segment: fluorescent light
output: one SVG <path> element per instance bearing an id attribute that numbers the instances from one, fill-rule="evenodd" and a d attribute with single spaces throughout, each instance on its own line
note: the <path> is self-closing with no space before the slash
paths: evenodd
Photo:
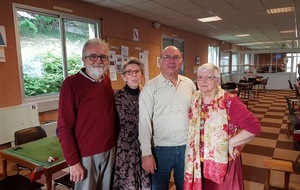
<path id="1" fill-rule="evenodd" d="M 196 19 L 199 21 L 204 22 L 210 22 L 222 20 L 220 17 L 216 16 L 211 16 L 213 17 L 208 17 Z"/>
<path id="2" fill-rule="evenodd" d="M 252 46 L 264 44 L 264 42 L 251 42 L 247 43 L 243 43 L 237 44 L 235 45 L 244 46 Z"/>
<path id="3" fill-rule="evenodd" d="M 294 30 L 287 30 L 283 31 L 281 31 L 279 32 L 283 34 L 288 33 L 294 33 L 296 31 Z"/>
<path id="4" fill-rule="evenodd" d="M 236 37 L 246 37 L 251 35 L 249 34 L 238 34 L 240 35 L 236 35 Z"/>
<path id="5" fill-rule="evenodd" d="M 284 7 L 280 8 L 268 9 L 266 10 L 268 14 L 273 14 L 284 13 L 291 12 L 295 11 L 295 7 L 293 6 L 289 7 Z"/>

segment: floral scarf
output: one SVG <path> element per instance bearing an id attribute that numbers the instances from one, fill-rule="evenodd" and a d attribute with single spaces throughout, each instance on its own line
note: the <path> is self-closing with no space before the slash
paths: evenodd
<path id="1" fill-rule="evenodd" d="M 227 172 L 228 156 L 228 121 L 224 98 L 224 91 L 219 86 L 213 101 L 213 106 L 210 105 L 204 126 L 205 133 L 204 134 L 204 149 L 203 172 L 204 177 L 211 180 L 216 183 L 222 183 Z M 200 140 L 201 134 L 200 135 L 201 118 L 201 111 L 202 95 L 200 91 L 198 91 L 193 94 L 191 107 L 189 114 L 190 122 L 188 136 L 188 143 L 186 147 L 185 172 L 184 185 L 184 190 L 191 190 L 202 189 L 201 174 L 200 147 L 201 148 Z"/>

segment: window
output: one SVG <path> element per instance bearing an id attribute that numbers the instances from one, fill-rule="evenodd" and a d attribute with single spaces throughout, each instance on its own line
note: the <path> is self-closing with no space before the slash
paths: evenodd
<path id="1" fill-rule="evenodd" d="M 238 72 L 241 73 L 249 73 L 250 71 L 250 54 L 246 54 L 248 53 L 244 54 L 243 53 L 236 56 L 240 57 L 239 58 L 238 61 L 239 59 L 238 64 Z"/>
<path id="2" fill-rule="evenodd" d="M 208 63 L 211 63 L 217 66 L 219 66 L 219 48 L 220 47 L 216 46 L 209 45 L 208 48 Z"/>
<path id="3" fill-rule="evenodd" d="M 19 63 L 22 69 L 20 70 L 21 87 L 24 93 L 23 96 L 25 100 L 36 98 L 41 98 L 41 99 L 47 95 L 57 95 L 63 81 L 67 76 L 75 74 L 82 67 L 81 56 L 82 47 L 86 40 L 92 38 L 99 37 L 99 22 L 97 21 L 50 11 L 15 4 L 14 11 L 15 16 L 16 36 L 19 51 Z"/>
<path id="4" fill-rule="evenodd" d="M 253 63 L 251 63 L 251 54 L 245 53 L 232 52 L 231 57 L 232 60 L 231 73 L 238 74 L 242 73 L 246 73 L 253 72 Z"/>
<path id="5" fill-rule="evenodd" d="M 184 40 L 176 38 L 169 37 L 165 36 L 162 37 L 163 49 L 168 46 L 172 45 L 178 48 L 181 52 L 183 57 L 183 61 L 181 67 L 180 71 L 179 69 L 179 74 L 184 75 L 185 64 L 184 61 Z"/>
<path id="6" fill-rule="evenodd" d="M 220 68 L 222 74 L 226 74 L 230 72 L 229 69 L 229 53 L 223 52 L 221 52 Z"/>
<path id="7" fill-rule="evenodd" d="M 287 53 L 286 56 L 287 61 L 286 66 L 286 72 L 295 72 L 297 73 L 297 77 L 299 77 L 300 70 L 298 70 L 298 65 L 300 65 L 300 53 Z"/>
<path id="8" fill-rule="evenodd" d="M 237 74 L 238 72 L 238 65 L 239 59 L 238 54 L 234 53 L 232 53 L 232 73 L 233 73 Z"/>

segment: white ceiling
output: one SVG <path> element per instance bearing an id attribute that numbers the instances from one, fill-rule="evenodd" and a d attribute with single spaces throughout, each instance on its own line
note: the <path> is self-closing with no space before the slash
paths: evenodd
<path id="1" fill-rule="evenodd" d="M 81 0 L 92 3 L 121 12 L 149 20 L 158 22 L 165 25 L 195 33 L 242 46 L 255 50 L 284 50 L 291 51 L 292 48 L 299 48 L 298 37 L 300 31 L 296 29 L 300 27 L 300 0 Z M 267 14 L 266 9 L 284 7 L 295 6 L 295 12 L 271 15 Z M 222 17 L 221 21 L 206 23 L 199 22 L 197 19 L 203 17 L 213 16 L 215 15 Z M 283 30 L 294 30 L 297 32 L 285 34 L 279 33 Z M 236 37 L 235 35 L 249 33 L 249 37 Z"/>

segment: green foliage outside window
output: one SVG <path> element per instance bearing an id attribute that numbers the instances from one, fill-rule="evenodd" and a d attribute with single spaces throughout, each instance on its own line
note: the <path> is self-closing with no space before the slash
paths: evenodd
<path id="1" fill-rule="evenodd" d="M 26 19 L 22 21 L 21 21 L 19 25 L 20 36 L 21 35 L 27 35 L 31 37 L 34 37 L 35 36 L 37 32 L 37 28 L 36 27 L 30 20 Z"/>
<path id="2" fill-rule="evenodd" d="M 25 92 L 25 96 L 27 97 L 46 94 L 48 95 L 51 94 L 55 94 L 59 92 L 62 83 L 64 79 L 63 78 L 63 71 L 62 62 L 60 58 L 56 57 L 50 52 L 46 53 L 48 54 L 42 55 L 41 62 L 43 63 L 42 66 L 42 76 L 31 76 L 27 74 L 23 74 L 24 80 Z M 72 75 L 76 73 L 80 70 L 81 64 L 77 64 L 81 61 L 81 57 L 77 56 L 78 57 L 70 57 L 68 60 L 68 71 L 69 75 Z"/>
<path id="3" fill-rule="evenodd" d="M 58 14 L 45 14 L 27 10 L 19 9 L 17 11 L 22 63 L 22 71 L 24 83 L 24 93 L 26 98 L 36 96 L 51 95 L 58 94 L 63 81 L 65 77 L 72 75 L 78 72 L 82 66 L 81 59 L 82 48 L 85 41 L 96 36 L 96 28 L 97 24 L 84 21 L 63 18 Z M 64 37 L 60 35 L 64 33 Z M 66 59 L 66 63 L 62 62 Z"/>

